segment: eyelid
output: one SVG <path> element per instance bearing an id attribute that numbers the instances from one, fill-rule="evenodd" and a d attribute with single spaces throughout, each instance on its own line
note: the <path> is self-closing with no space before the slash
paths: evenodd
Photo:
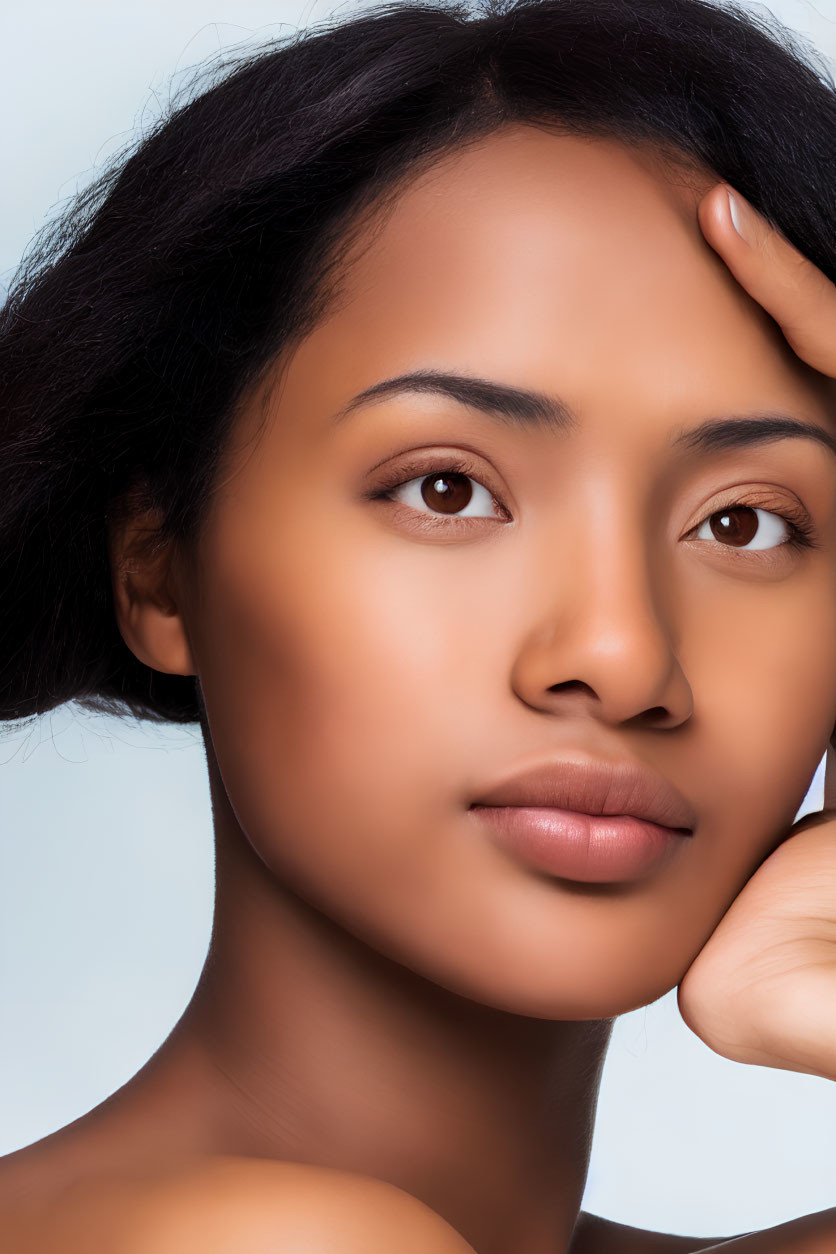
<path id="1" fill-rule="evenodd" d="M 703 512 L 699 520 L 686 530 L 683 536 L 685 538 L 698 529 L 714 515 L 728 509 L 743 507 L 770 513 L 782 519 L 788 526 L 791 535 L 782 543 L 763 550 L 748 550 L 740 548 L 735 551 L 747 553 L 764 552 L 774 552 L 784 547 L 820 548 L 822 543 L 812 517 L 800 501 L 793 502 L 770 497 L 765 489 L 738 488 L 728 490 L 725 497 Z M 735 546 L 724 546 L 720 547 L 735 550 Z"/>
<path id="2" fill-rule="evenodd" d="M 423 452 L 414 454 L 382 476 L 371 491 L 366 494 L 370 499 L 384 498 L 386 494 L 418 478 L 425 478 L 433 474 L 458 473 L 474 480 L 490 494 L 494 504 L 505 517 L 506 522 L 514 521 L 512 513 L 505 502 L 504 494 L 499 492 L 492 482 L 492 476 L 486 474 L 461 450 L 447 452 L 429 449 Z M 451 515 L 435 514 L 428 510 L 424 516 L 424 511 L 414 511 L 431 522 L 436 521 L 445 526 L 456 525 L 464 527 L 487 519 Z"/>

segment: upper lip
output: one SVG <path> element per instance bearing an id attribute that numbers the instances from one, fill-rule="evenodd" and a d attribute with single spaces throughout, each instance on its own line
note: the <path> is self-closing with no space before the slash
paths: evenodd
<path id="1" fill-rule="evenodd" d="M 472 805 L 553 807 L 596 815 L 629 815 L 667 827 L 693 832 L 697 820 L 694 812 L 682 794 L 661 775 L 645 765 L 635 761 L 602 759 L 576 753 L 571 759 L 554 759 L 526 769 L 490 788 Z"/>

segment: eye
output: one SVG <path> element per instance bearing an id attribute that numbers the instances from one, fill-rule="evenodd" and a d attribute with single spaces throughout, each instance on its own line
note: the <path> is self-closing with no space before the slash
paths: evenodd
<path id="1" fill-rule="evenodd" d="M 775 549 L 787 545 L 799 548 L 813 546 L 813 528 L 805 514 L 789 509 L 784 513 L 745 504 L 733 503 L 712 512 L 700 525 L 696 533 L 696 539 L 716 540 L 725 546 L 748 551 Z"/>
<path id="2" fill-rule="evenodd" d="M 431 466 L 414 464 L 400 467 L 396 475 L 375 490 L 373 498 L 398 502 L 443 523 L 445 519 L 492 518 L 496 520 L 507 520 L 510 516 L 505 508 L 485 485 L 472 474 L 473 467 L 462 461 L 452 461 L 441 465 Z M 423 474 L 409 478 L 417 470 L 424 470 Z"/>

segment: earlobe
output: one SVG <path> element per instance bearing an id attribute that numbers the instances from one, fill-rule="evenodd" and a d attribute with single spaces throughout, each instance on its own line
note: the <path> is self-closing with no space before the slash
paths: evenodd
<path id="1" fill-rule="evenodd" d="M 181 616 L 176 607 L 159 604 L 149 599 L 141 600 L 131 597 L 126 602 L 125 611 L 117 616 L 120 632 L 128 647 L 139 660 L 154 670 L 171 674 L 194 675 L 196 670 Z"/>
<path id="2" fill-rule="evenodd" d="M 159 539 L 158 515 L 146 512 L 113 524 L 109 530 L 109 546 L 114 607 L 118 628 L 125 643 L 138 660 L 152 669 L 169 674 L 195 675 L 196 670 L 182 614 L 181 598 L 172 587 L 172 545 Z"/>

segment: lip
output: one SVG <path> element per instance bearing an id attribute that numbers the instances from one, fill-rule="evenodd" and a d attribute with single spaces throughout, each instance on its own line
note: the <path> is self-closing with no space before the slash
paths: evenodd
<path id="1" fill-rule="evenodd" d="M 589 882 L 628 881 L 643 878 L 668 860 L 682 844 L 682 838 L 692 836 L 698 818 L 684 797 L 662 775 L 635 761 L 596 758 L 578 754 L 569 759 L 554 759 L 526 769 L 484 791 L 468 809 L 479 819 L 496 842 L 537 869 L 565 878 Z"/>

